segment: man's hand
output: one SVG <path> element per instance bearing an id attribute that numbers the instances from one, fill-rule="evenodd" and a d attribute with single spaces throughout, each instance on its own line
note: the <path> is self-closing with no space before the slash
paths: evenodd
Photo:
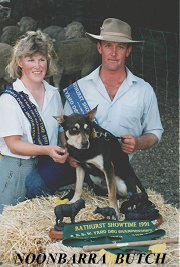
<path id="1" fill-rule="evenodd" d="M 151 133 L 147 133 L 139 137 L 135 137 L 131 135 L 125 135 L 121 136 L 122 138 L 122 145 L 121 147 L 124 152 L 128 154 L 132 153 L 137 150 L 143 150 L 151 148 L 154 145 L 158 142 L 158 140 L 157 136 Z"/>
<path id="2" fill-rule="evenodd" d="M 132 153 L 138 149 L 138 138 L 133 137 L 135 136 L 129 135 L 123 135 L 122 137 L 123 141 L 122 139 L 122 143 L 121 147 L 124 152 L 128 154 Z"/>
<path id="3" fill-rule="evenodd" d="M 79 164 L 74 158 L 69 156 L 67 159 L 67 161 L 70 165 L 72 167 L 76 168 L 80 165 Z"/>

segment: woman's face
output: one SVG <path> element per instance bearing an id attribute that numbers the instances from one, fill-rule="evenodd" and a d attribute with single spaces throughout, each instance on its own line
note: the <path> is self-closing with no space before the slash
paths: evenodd
<path id="1" fill-rule="evenodd" d="M 30 56 L 25 56 L 20 59 L 18 63 L 22 70 L 22 74 L 21 78 L 34 82 L 41 82 L 44 78 L 46 74 L 47 70 L 47 58 L 43 55 L 39 53 L 36 53 Z"/>

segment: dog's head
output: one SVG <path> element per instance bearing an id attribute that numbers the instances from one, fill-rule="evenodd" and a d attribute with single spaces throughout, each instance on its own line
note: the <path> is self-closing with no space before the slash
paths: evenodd
<path id="1" fill-rule="evenodd" d="M 53 117 L 56 118 L 59 123 L 61 124 L 64 130 L 67 143 L 68 144 L 78 149 L 88 149 L 90 145 L 90 141 L 89 140 L 92 133 L 92 122 L 96 113 L 97 109 L 97 107 L 82 116 L 82 114 L 74 113 L 68 116 L 64 115 L 57 116 Z"/>

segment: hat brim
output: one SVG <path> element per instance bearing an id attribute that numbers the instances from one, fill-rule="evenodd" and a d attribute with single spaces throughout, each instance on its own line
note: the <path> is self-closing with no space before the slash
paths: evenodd
<path id="1" fill-rule="evenodd" d="M 138 41 L 132 40 L 128 38 L 119 36 L 107 35 L 97 35 L 91 34 L 86 32 L 85 34 L 92 39 L 100 40 L 105 41 L 117 42 L 126 43 L 142 43 L 145 41 Z"/>

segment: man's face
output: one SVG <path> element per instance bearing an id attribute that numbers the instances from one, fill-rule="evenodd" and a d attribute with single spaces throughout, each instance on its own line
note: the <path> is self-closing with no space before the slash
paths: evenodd
<path id="1" fill-rule="evenodd" d="M 122 43 L 106 41 L 105 41 L 98 42 L 97 47 L 97 48 L 102 57 L 102 64 L 103 68 L 112 71 L 116 71 L 124 68 L 126 59 L 129 55 L 132 49 L 133 48 L 126 43 Z"/>

